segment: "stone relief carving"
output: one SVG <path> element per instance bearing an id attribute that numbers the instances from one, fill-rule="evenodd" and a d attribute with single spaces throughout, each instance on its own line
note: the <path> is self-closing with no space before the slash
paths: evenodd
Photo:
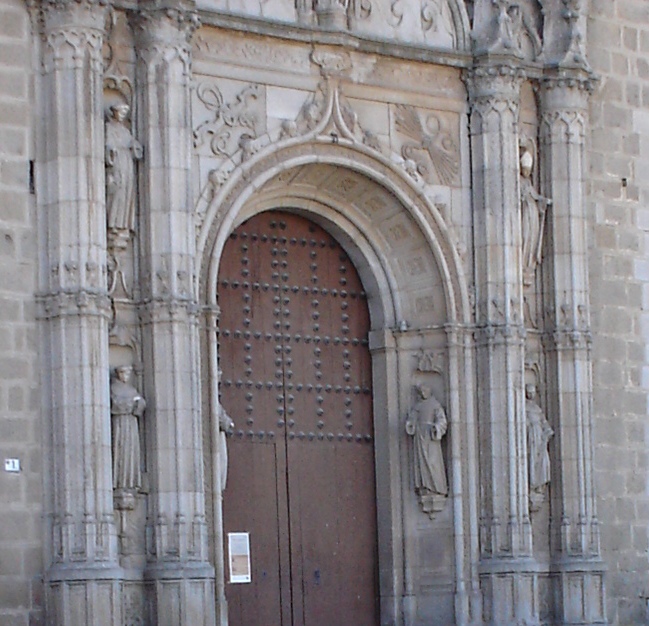
<path id="1" fill-rule="evenodd" d="M 426 40 L 431 40 L 431 43 L 438 42 L 440 38 L 444 41 L 448 40 L 452 48 L 456 48 L 456 35 L 452 23 L 452 18 L 447 15 L 448 11 L 448 4 L 439 0 L 423 0 L 421 7 L 421 26 Z"/>
<path id="2" fill-rule="evenodd" d="M 543 410 L 536 401 L 537 391 L 536 385 L 528 382 L 525 386 L 525 411 L 527 431 L 528 465 L 530 510 L 537 511 L 545 500 L 545 487 L 550 481 L 550 459 L 548 449 L 548 444 L 554 433 L 544 414 Z"/>
<path id="3" fill-rule="evenodd" d="M 478 47 L 490 53 L 508 54 L 534 61 L 542 52 L 542 44 L 538 31 L 535 15 L 529 3 L 524 0 L 484 0 L 475 6 L 474 31 L 474 38 L 479 42 Z"/>
<path id="4" fill-rule="evenodd" d="M 406 433 L 413 438 L 414 466 L 414 479 L 415 489 L 422 511 L 428 515 L 431 519 L 444 508 L 448 492 L 445 466 L 441 446 L 441 440 L 445 436 L 448 426 L 445 411 L 439 402 L 434 396 L 430 387 L 425 384 L 418 384 L 415 389 L 419 398 L 410 412 L 405 425 Z"/>
<path id="5" fill-rule="evenodd" d="M 142 486 L 142 476 L 140 452 L 141 448 L 139 430 L 139 421 L 142 417 L 147 403 L 137 390 L 129 381 L 133 370 L 131 366 L 120 366 L 115 368 L 114 375 L 110 388 L 112 425 L 113 431 L 113 483 L 115 503 L 116 508 L 122 510 L 132 510 L 135 506 L 135 496 Z"/>
<path id="6" fill-rule="evenodd" d="M 523 282 L 526 287 L 533 283 L 536 269 L 542 258 L 542 247 L 547 208 L 552 204 L 551 200 L 542 196 L 535 190 L 532 178 L 534 163 L 534 143 L 530 140 L 522 140 L 520 148 L 520 195 L 522 238 L 522 248 Z"/>
<path id="7" fill-rule="evenodd" d="M 312 61 L 319 66 L 323 79 L 319 84 L 315 92 L 307 98 L 295 120 L 283 120 L 279 139 L 293 138 L 313 132 L 323 136 L 328 135 L 333 143 L 337 143 L 341 139 L 349 140 L 366 146 L 380 152 L 382 148 L 380 141 L 373 133 L 363 128 L 355 112 L 340 90 L 340 78 L 346 75 L 352 66 L 349 55 L 330 52 L 326 50 L 316 49 L 311 56 Z"/>
<path id="8" fill-rule="evenodd" d="M 197 89 L 197 97 L 206 109 L 211 112 L 212 117 L 198 126 L 194 132 L 194 147 L 199 148 L 205 144 L 209 145 L 212 155 L 226 158 L 235 153 L 237 149 L 242 149 L 244 156 L 244 160 L 254 153 L 253 142 L 260 134 L 263 124 L 263 113 L 260 109 L 261 86 L 254 84 L 247 85 L 237 94 L 232 102 L 226 102 L 221 91 L 216 85 L 201 83 Z"/>
<path id="9" fill-rule="evenodd" d="M 398 131 L 411 139 L 403 144 L 401 151 L 408 172 L 414 171 L 430 184 L 450 185 L 456 182 L 459 171 L 459 152 L 456 144 L 449 132 L 445 130 L 443 121 L 440 117 L 433 113 L 428 114 L 423 121 L 414 106 L 399 104 L 395 106 L 395 124 Z"/>
<path id="10" fill-rule="evenodd" d="M 564 8 L 563 15 L 569 26 L 569 43 L 564 62 L 576 64 L 588 68 L 590 67 L 587 61 L 584 43 L 584 37 L 581 24 L 582 4 L 581 0 L 563 0 Z"/>
<path id="11" fill-rule="evenodd" d="M 114 247 L 124 247 L 135 227 L 135 209 L 136 187 L 135 161 L 141 159 L 143 155 L 142 145 L 134 138 L 126 123 L 130 109 L 129 105 L 125 103 L 117 103 L 109 106 L 106 115 L 105 138 L 106 194 L 107 223 L 109 236 Z"/>
<path id="12" fill-rule="evenodd" d="M 315 12 L 319 26 L 330 28 L 346 29 L 348 25 L 347 14 L 350 2 L 350 0 L 315 0 L 314 4 Z"/>
<path id="13" fill-rule="evenodd" d="M 443 353 L 429 350 L 422 350 L 416 355 L 417 361 L 417 370 L 420 372 L 430 373 L 431 372 L 441 374 L 444 370 L 444 357 Z"/>

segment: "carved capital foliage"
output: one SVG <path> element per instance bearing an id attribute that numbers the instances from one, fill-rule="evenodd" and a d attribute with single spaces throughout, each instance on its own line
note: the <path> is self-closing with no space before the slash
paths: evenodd
<path id="1" fill-rule="evenodd" d="M 593 93 L 598 81 L 597 77 L 588 72 L 569 72 L 561 71 L 544 77 L 541 81 L 541 135 L 544 139 L 559 133 L 566 139 L 577 137 L 580 141 L 584 141 L 589 96 Z"/>
<path id="2" fill-rule="evenodd" d="M 165 3 L 153 1 L 144 4 L 142 9 L 133 13 L 132 20 L 137 48 L 144 61 L 148 64 L 153 66 L 162 61 L 171 61 L 177 57 L 184 65 L 189 76 L 191 54 L 190 43 L 194 33 L 200 24 L 193 2 L 171 2 Z"/>
<path id="3" fill-rule="evenodd" d="M 106 30 L 109 10 L 109 0 L 28 0 L 28 6 L 34 19 L 38 25 L 42 35 L 46 36 L 48 32 L 60 30 L 78 30 L 89 29 L 98 31 L 102 33 Z"/>
<path id="4" fill-rule="evenodd" d="M 501 112 L 508 111 L 517 115 L 520 97 L 520 89 L 525 77 L 524 71 L 511 65 L 503 64 L 501 65 L 487 65 L 477 66 L 466 72 L 463 77 L 468 89 L 472 112 L 484 118 L 493 112 Z"/>
<path id="5" fill-rule="evenodd" d="M 98 1 L 86 0 L 78 2 L 68 1 L 58 1 L 35 0 L 29 4 L 33 21 L 44 43 L 43 50 L 43 69 L 48 72 L 61 67 L 81 67 L 85 59 L 89 59 L 93 71 L 102 71 L 102 45 L 106 31 L 109 8 L 104 0 Z"/>

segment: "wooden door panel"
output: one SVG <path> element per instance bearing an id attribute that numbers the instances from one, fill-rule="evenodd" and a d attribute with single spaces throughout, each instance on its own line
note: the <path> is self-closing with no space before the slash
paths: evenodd
<path id="1" fill-rule="evenodd" d="M 281 590 L 287 586 L 288 581 L 284 579 L 289 573 L 288 552 L 288 538 L 283 530 L 287 522 L 280 509 L 286 506 L 286 497 L 279 497 L 275 490 L 269 487 L 269 477 L 275 481 L 279 467 L 285 465 L 283 446 L 261 443 L 257 444 L 233 441 L 230 448 L 231 458 L 229 484 L 236 487 L 226 489 L 223 496 L 229 502 L 224 511 L 224 527 L 226 532 L 250 532 L 251 570 L 252 584 L 229 584 L 229 572 L 225 575 L 228 581 L 227 594 L 231 626 L 248 626 L 255 624 L 290 626 L 291 622 L 288 614 L 283 615 L 282 606 L 291 602 L 288 597 L 282 598 Z"/>
<path id="2" fill-rule="evenodd" d="M 236 423 L 235 435 L 230 439 L 230 476 L 224 498 L 224 531 L 250 531 L 254 581 L 249 585 L 227 585 L 231 626 L 291 626 L 374 625 L 378 623 L 377 592 L 376 521 L 370 355 L 367 346 L 369 315 L 360 279 L 344 251 L 327 232 L 300 216 L 270 211 L 254 217 L 233 232 L 225 248 L 219 274 L 220 335 L 221 401 Z"/>

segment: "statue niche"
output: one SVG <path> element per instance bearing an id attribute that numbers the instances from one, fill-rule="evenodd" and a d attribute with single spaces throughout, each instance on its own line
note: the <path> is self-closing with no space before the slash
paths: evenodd
<path id="1" fill-rule="evenodd" d="M 144 399 L 129 381 L 132 373 L 132 366 L 121 366 L 114 369 L 115 373 L 110 388 L 112 426 L 113 432 L 113 483 L 115 507 L 120 510 L 131 510 L 135 508 L 135 498 L 142 485 L 141 456 L 140 452 L 141 448 L 139 432 L 139 421 L 142 417 L 146 404 Z"/>
<path id="2" fill-rule="evenodd" d="M 413 438 L 415 492 L 418 497 L 421 508 L 431 519 L 444 508 L 448 494 L 448 488 L 441 444 L 441 440 L 446 435 L 448 424 L 444 409 L 432 393 L 431 389 L 428 385 L 420 384 L 415 387 L 419 398 L 410 412 L 405 425 L 406 433 Z"/>

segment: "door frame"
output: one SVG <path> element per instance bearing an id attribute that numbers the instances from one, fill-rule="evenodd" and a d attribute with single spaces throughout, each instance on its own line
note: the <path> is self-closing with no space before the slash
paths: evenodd
<path id="1" fill-rule="evenodd" d="M 235 170 L 207 209 L 197 248 L 202 262 L 198 285 L 205 311 L 204 378 L 207 382 L 207 441 L 218 439 L 218 371 L 217 336 L 218 330 L 217 281 L 219 261 L 225 241 L 234 228 L 256 213 L 274 208 L 299 212 L 323 227 L 343 246 L 355 265 L 367 292 L 371 318 L 370 351 L 372 359 L 380 610 L 381 625 L 409 624 L 416 611 L 416 589 L 409 563 L 416 548 L 408 543 L 408 530 L 404 525 L 404 498 L 409 482 L 407 443 L 400 424 L 409 406 L 414 368 L 409 367 L 411 334 L 402 321 L 413 309 L 412 296 L 399 289 L 396 262 L 380 237 L 367 224 L 367 219 L 352 203 L 312 195 L 303 198 L 281 182 L 284 174 L 307 164 L 325 163 L 364 175 L 392 201 L 397 200 L 402 210 L 416 226 L 416 235 L 436 264 L 443 281 L 447 344 L 446 391 L 452 445 L 448 467 L 451 489 L 449 501 L 453 514 L 456 619 L 462 624 L 463 616 L 473 612 L 468 606 L 480 601 L 470 593 L 478 588 L 477 498 L 464 497 L 476 493 L 477 462 L 472 433 L 465 428 L 472 425 L 473 393 L 460 400 L 460 381 L 466 377 L 471 360 L 469 341 L 462 338 L 462 328 L 470 316 L 468 291 L 451 236 L 436 207 L 401 172 L 391 172 L 374 158 L 342 146 L 313 145 L 309 151 L 293 147 Z M 217 612 L 220 626 L 227 626 L 227 610 L 224 591 L 226 582 L 223 549 L 221 495 L 215 486 L 221 460 L 208 449 L 212 477 L 213 555 L 216 572 Z M 460 460 L 462 445 L 468 445 L 468 458 Z M 265 185 L 272 180 L 279 181 L 276 187 Z"/>

